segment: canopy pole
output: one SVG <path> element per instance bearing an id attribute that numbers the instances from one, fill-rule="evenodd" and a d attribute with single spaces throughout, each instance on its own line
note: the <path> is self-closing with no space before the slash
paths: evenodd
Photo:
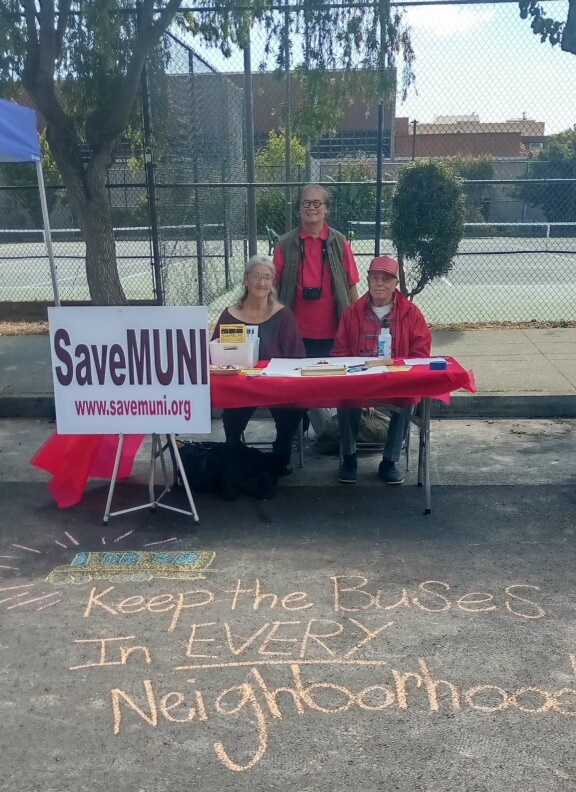
<path id="1" fill-rule="evenodd" d="M 56 266 L 53 253 L 51 233 L 47 203 L 41 162 L 37 161 L 36 166 L 37 177 L 39 188 L 44 230 L 44 235 L 50 267 L 55 306 L 60 308 L 60 302 L 58 288 Z"/>

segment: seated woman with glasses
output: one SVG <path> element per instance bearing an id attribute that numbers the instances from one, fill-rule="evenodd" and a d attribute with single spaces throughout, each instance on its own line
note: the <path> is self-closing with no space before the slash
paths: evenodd
<path id="1" fill-rule="evenodd" d="M 234 324 L 257 325 L 260 342 L 259 357 L 263 360 L 274 358 L 301 358 L 306 356 L 304 345 L 293 314 L 290 310 L 278 302 L 274 285 L 275 269 L 271 259 L 263 256 L 254 256 L 245 264 L 244 293 L 236 303 L 223 311 L 214 330 L 213 339 L 219 338 L 221 324 Z M 303 410 L 284 408 L 269 408 L 277 427 L 273 449 L 278 475 L 287 475 L 291 473 L 290 461 L 293 437 L 303 414 Z M 241 408 L 227 408 L 223 410 L 223 421 L 227 443 L 240 443 L 242 435 L 256 407 Z"/>

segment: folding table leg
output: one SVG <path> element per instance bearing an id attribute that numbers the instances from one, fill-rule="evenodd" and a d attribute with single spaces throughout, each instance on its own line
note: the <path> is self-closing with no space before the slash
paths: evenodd
<path id="1" fill-rule="evenodd" d="M 422 399 L 418 409 L 419 417 L 418 425 L 419 431 L 418 469 L 417 478 L 417 486 L 421 487 L 423 483 L 424 463 L 425 447 L 424 404 Z"/>
<path id="2" fill-rule="evenodd" d="M 301 421 L 299 425 L 298 431 L 299 443 L 299 468 L 303 469 L 304 465 L 304 438 L 303 421 Z"/>
<path id="3" fill-rule="evenodd" d="M 424 470 L 425 492 L 425 514 L 431 514 L 431 487 L 430 464 L 430 422 L 431 406 L 429 397 L 423 400 L 424 435 L 425 433 L 424 450 Z"/>
<path id="4" fill-rule="evenodd" d="M 408 421 L 407 426 L 406 438 L 405 442 L 406 468 L 407 473 L 410 469 L 411 459 L 411 429 L 412 425 L 411 421 Z"/>

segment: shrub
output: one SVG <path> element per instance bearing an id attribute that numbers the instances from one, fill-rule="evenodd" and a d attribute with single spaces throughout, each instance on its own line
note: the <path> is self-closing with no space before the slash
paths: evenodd
<path id="1" fill-rule="evenodd" d="M 425 288 L 426 284 L 439 277 L 447 275 L 452 267 L 459 243 L 463 235 L 466 212 L 465 201 L 461 181 L 448 164 L 436 161 L 412 163 L 401 170 L 392 203 L 391 238 L 397 250 L 400 267 L 400 289 L 411 299 Z"/>

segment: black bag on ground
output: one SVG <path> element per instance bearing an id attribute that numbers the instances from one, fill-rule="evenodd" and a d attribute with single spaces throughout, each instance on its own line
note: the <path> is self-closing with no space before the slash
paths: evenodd
<path id="1" fill-rule="evenodd" d="M 179 451 L 182 463 L 190 488 L 198 492 L 214 492 L 218 490 L 223 468 L 223 464 L 219 450 L 221 444 L 213 442 L 185 442 L 179 444 Z"/>
<path id="2" fill-rule="evenodd" d="M 387 439 L 389 418 L 374 408 L 364 408 L 362 411 L 357 442 L 359 444 L 385 445 Z M 338 454 L 340 450 L 340 436 L 337 414 L 328 420 L 321 433 L 316 437 L 314 445 L 315 449 L 319 453 L 328 455 L 333 454 Z"/>
<path id="3" fill-rule="evenodd" d="M 251 448 L 242 443 L 234 444 L 211 442 L 189 442 L 181 444 L 179 449 L 182 462 L 190 488 L 197 492 L 207 492 L 217 494 L 227 501 L 237 500 L 243 494 L 263 500 L 270 499 L 275 493 L 277 478 L 276 472 L 277 468 L 276 460 L 273 454 L 265 454 L 257 449 Z"/>

